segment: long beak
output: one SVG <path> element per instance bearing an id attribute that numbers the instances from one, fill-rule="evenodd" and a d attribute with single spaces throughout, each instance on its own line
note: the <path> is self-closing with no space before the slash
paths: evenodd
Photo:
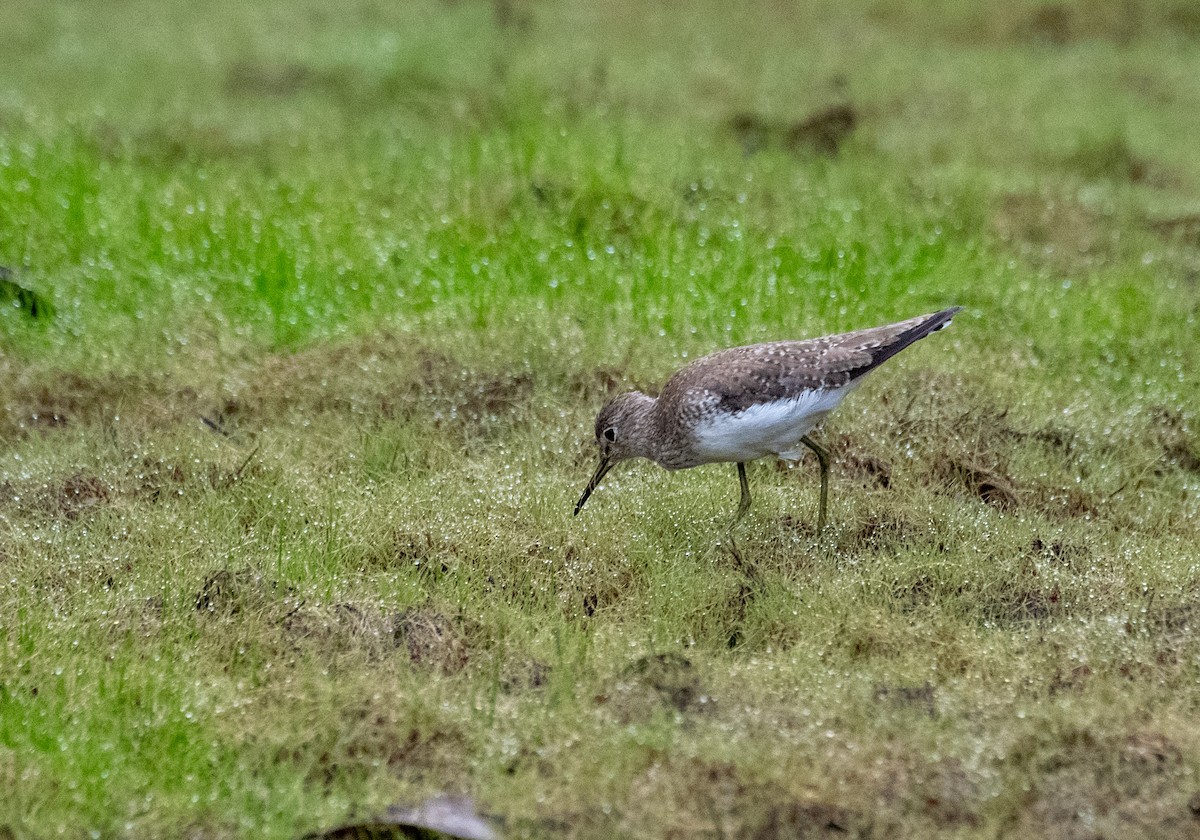
<path id="1" fill-rule="evenodd" d="M 612 467 L 613 463 L 608 456 L 602 456 L 599 464 L 593 476 L 586 487 L 574 510 L 574 515 L 578 515 L 585 503 L 607 473 Z"/>

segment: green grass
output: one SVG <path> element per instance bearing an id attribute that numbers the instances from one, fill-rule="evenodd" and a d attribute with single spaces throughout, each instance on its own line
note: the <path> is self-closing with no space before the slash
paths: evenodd
<path id="1" fill-rule="evenodd" d="M 516 837 L 1193 837 L 1200 784 L 1200 436 L 1199 432 L 1200 168 L 1193 121 L 1200 104 L 1200 20 L 1183 0 L 1003 6 L 962 2 L 751 4 L 421 3 L 183 2 L 49 1 L 0 8 L 0 266 L 0 505 L 0 837 L 293 837 L 440 792 L 468 793 Z M 829 532 L 815 540 L 816 467 L 751 466 L 754 509 L 730 539 L 724 530 L 738 498 L 732 465 L 668 474 L 646 463 L 616 469 L 577 519 L 569 513 L 594 464 L 593 414 L 614 390 L 657 387 L 681 363 L 718 347 L 876 325 L 957 303 L 956 324 L 889 363 L 816 434 L 834 453 Z M 848 103 L 857 125 L 832 156 L 793 139 L 805 117 Z"/>

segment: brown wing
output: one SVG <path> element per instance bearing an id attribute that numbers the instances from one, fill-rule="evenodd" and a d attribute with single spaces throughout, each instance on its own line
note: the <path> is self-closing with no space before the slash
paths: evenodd
<path id="1" fill-rule="evenodd" d="M 756 404 L 789 397 L 804 389 L 838 387 L 859 378 L 918 340 L 946 326 L 961 307 L 953 307 L 938 312 L 883 326 L 806 340 L 776 342 L 732 348 L 702 358 L 676 373 L 665 385 L 659 399 L 680 406 L 694 404 L 697 396 L 704 392 L 723 410 L 737 412 Z"/>

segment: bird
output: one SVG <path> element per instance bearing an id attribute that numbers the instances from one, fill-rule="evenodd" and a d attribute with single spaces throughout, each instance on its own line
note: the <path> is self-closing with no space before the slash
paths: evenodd
<path id="1" fill-rule="evenodd" d="M 656 397 L 637 391 L 620 394 L 605 404 L 596 417 L 594 432 L 601 460 L 573 510 L 576 516 L 615 464 L 634 458 L 646 458 L 671 471 L 719 462 L 736 463 L 741 493 L 734 525 L 750 510 L 751 498 L 745 463 L 772 454 L 785 461 L 800 461 L 806 449 L 814 452 L 820 467 L 820 499 L 816 533 L 820 535 L 826 524 L 828 496 L 829 454 L 807 434 L 842 402 L 871 371 L 917 341 L 947 326 L 962 307 L 955 307 L 877 327 L 803 340 L 788 340 L 728 348 L 700 358 L 672 374 Z"/>

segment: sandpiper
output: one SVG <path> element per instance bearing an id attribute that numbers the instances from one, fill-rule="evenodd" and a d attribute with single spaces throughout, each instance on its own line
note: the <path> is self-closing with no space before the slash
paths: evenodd
<path id="1" fill-rule="evenodd" d="M 773 342 L 732 348 L 699 359 L 670 376 L 657 398 L 636 391 L 618 395 L 604 406 L 596 418 L 595 431 L 601 461 L 574 509 L 576 515 L 614 464 L 637 456 L 649 459 L 671 471 L 716 462 L 736 462 L 741 492 L 735 524 L 752 504 L 744 463 L 771 454 L 788 461 L 801 460 L 805 446 L 814 452 L 820 465 L 821 488 L 817 532 L 824 530 L 828 491 L 828 452 L 807 434 L 861 382 L 865 375 L 910 345 L 949 324 L 961 307 L 952 308 L 883 326 L 806 340 Z"/>

